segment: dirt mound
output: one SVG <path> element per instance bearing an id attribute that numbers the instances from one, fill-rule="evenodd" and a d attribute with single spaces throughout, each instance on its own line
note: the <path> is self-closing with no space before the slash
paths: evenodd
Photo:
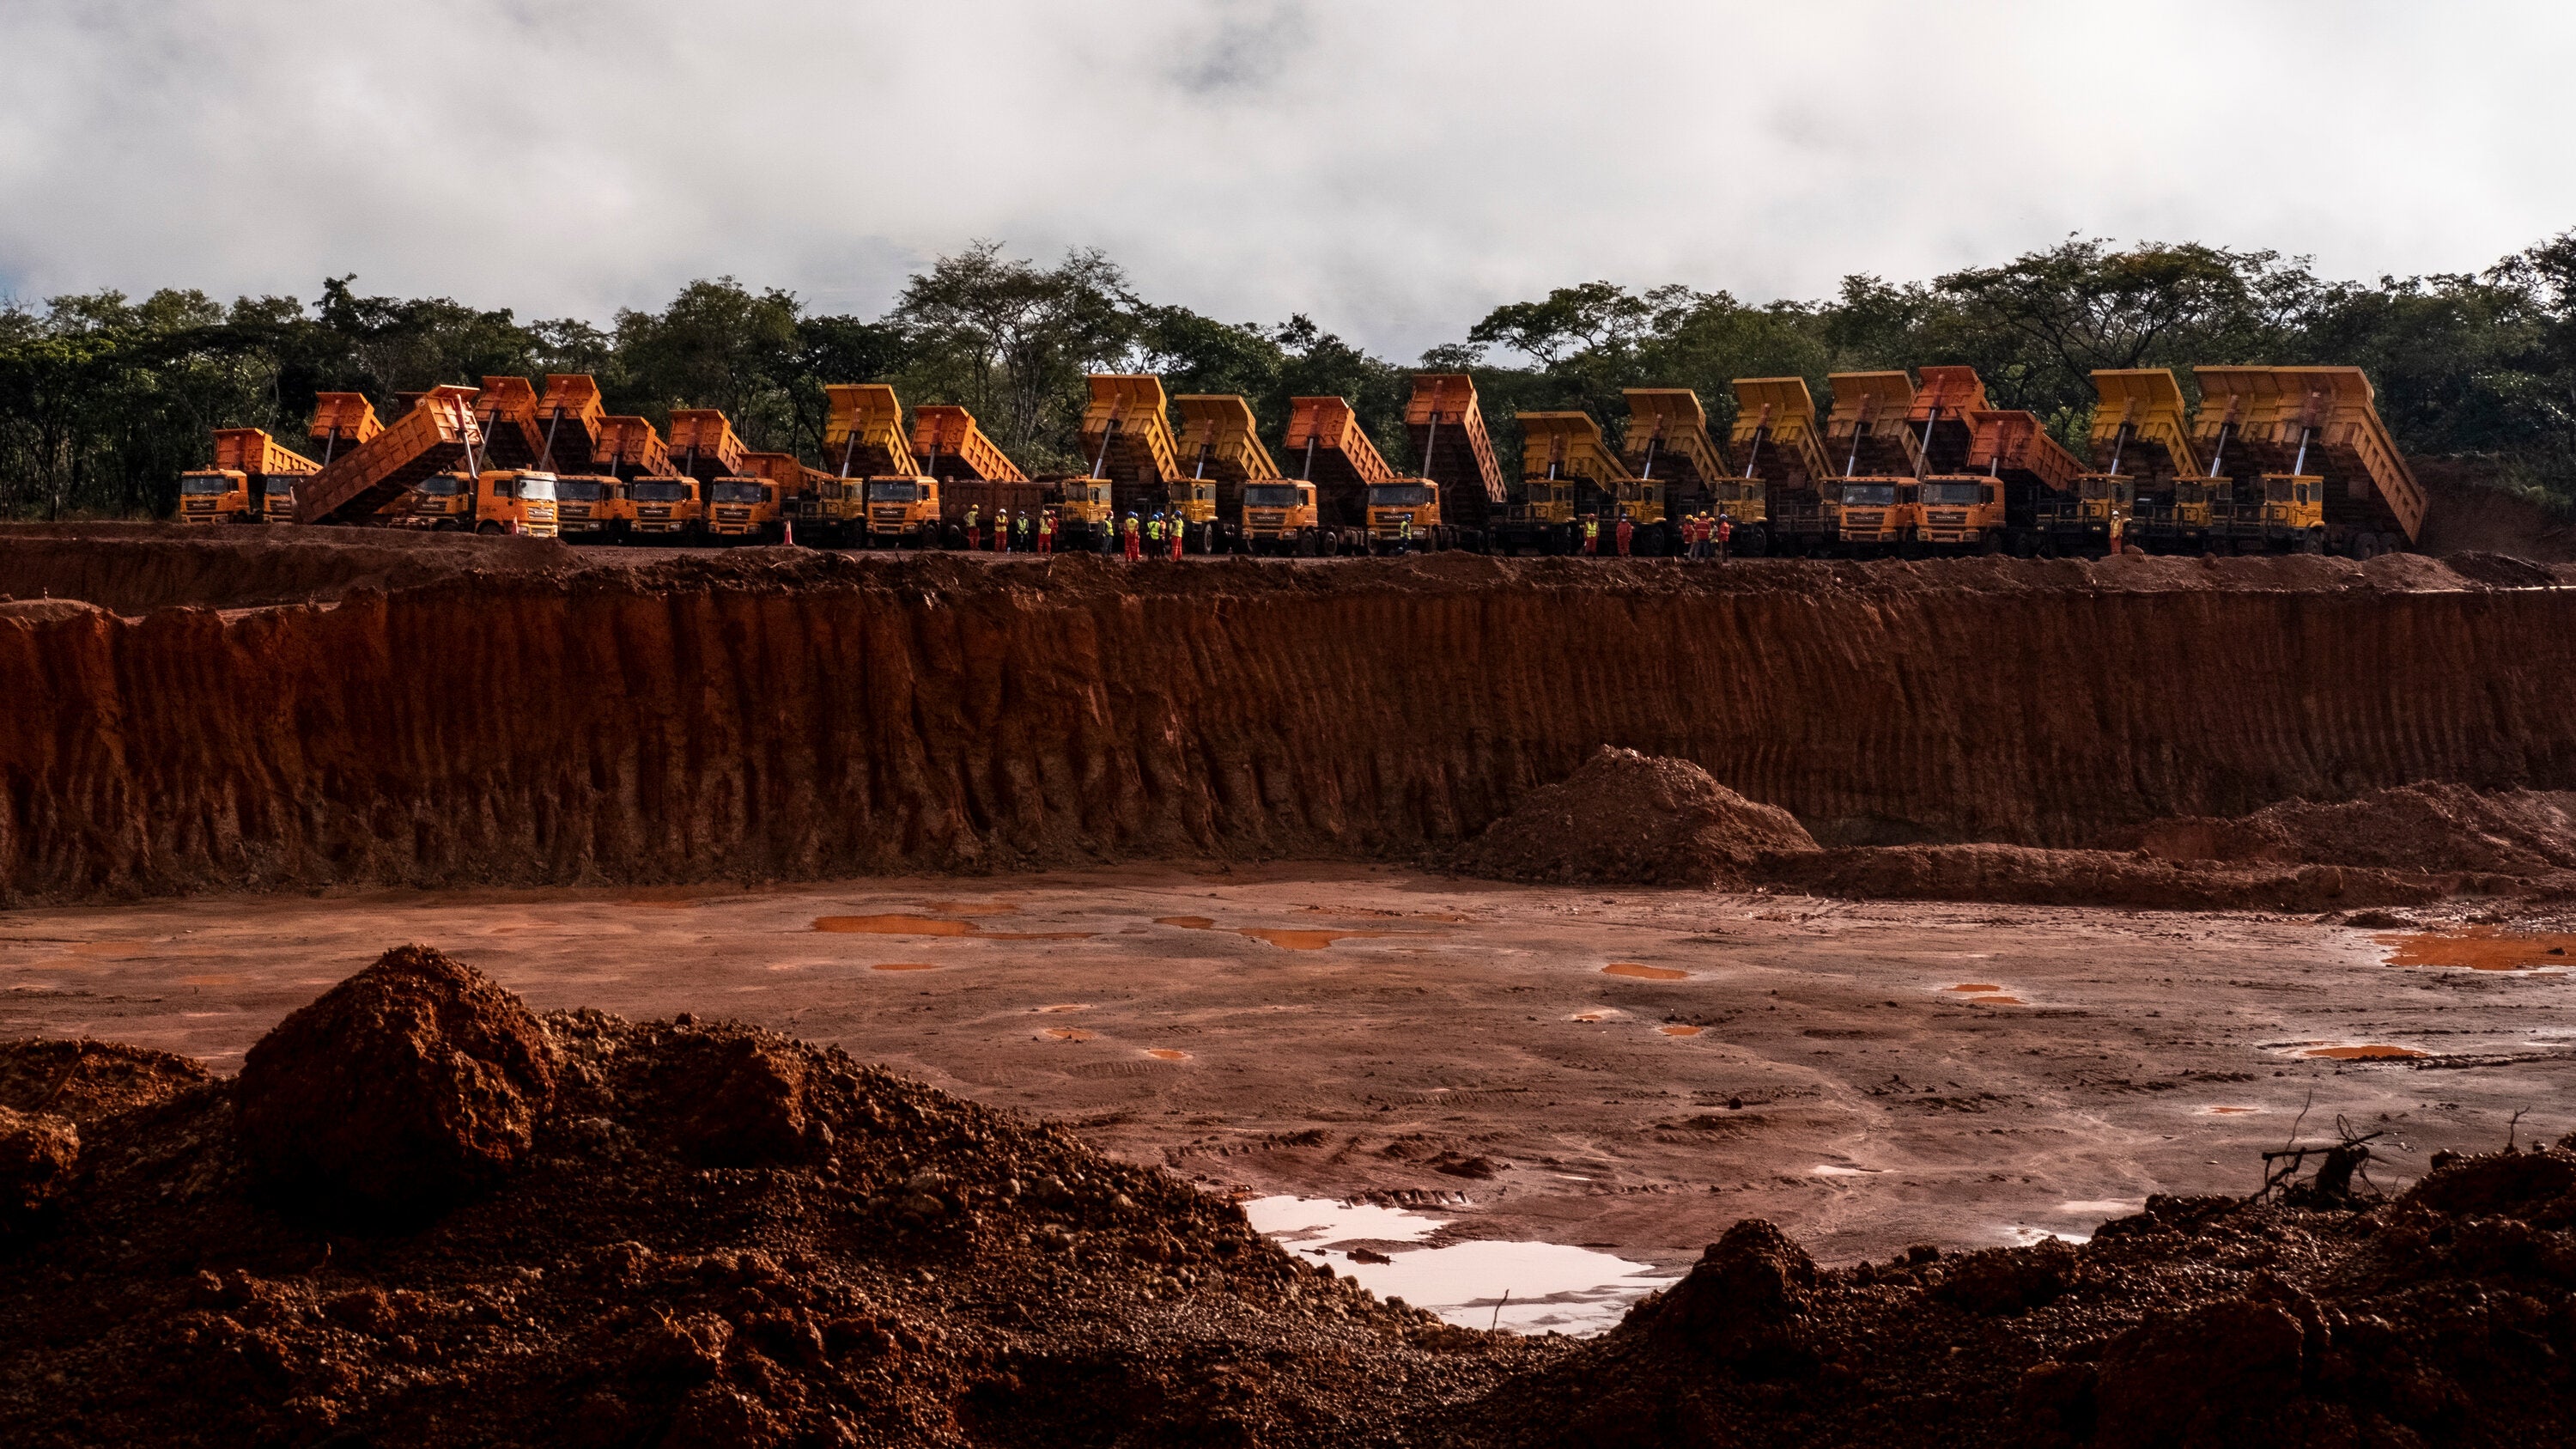
<path id="1" fill-rule="evenodd" d="M 195 1061 L 166 1052 L 96 1040 L 24 1039 L 0 1042 L 0 1106 L 23 1112 L 58 1115 L 78 1124 L 152 1106 L 208 1080 L 207 1070 Z"/>
<path id="2" fill-rule="evenodd" d="M 2481 552 L 2549 563 L 2576 560 L 2576 527 L 2564 513 L 2537 498 L 2502 486 L 2499 468 L 2476 459 L 2416 459 L 2411 466 L 2431 499 L 2420 544 L 2424 551 L 2451 560 L 2462 554 Z"/>
<path id="3" fill-rule="evenodd" d="M 1773 857 L 1761 869 L 1769 884 L 1818 895 L 1862 899 L 1917 899 L 2147 909 L 2208 910 L 2261 909 L 2307 912 L 2429 903 L 2460 891 L 2510 889 L 2516 882 L 2489 877 L 2421 874 L 2333 865 L 2245 866 L 2181 864 L 2135 852 L 2039 849 L 2000 845 L 1840 847 L 1810 855 Z"/>
<path id="4" fill-rule="evenodd" d="M 35 1226 L 69 1187 L 80 1156 L 80 1138 L 76 1126 L 65 1117 L 26 1113 L 0 1106 L 0 1246 Z"/>
<path id="5" fill-rule="evenodd" d="M 1617 1331 L 1491 1395 L 1434 1437 L 1453 1445 L 2044 1446 L 2149 1449 L 2237 1445 L 2565 1444 L 2576 1431 L 2576 1407 L 2563 1364 L 2576 1347 L 2576 1154 L 2560 1148 L 2451 1161 L 2394 1201 L 2312 1197 L 2307 1205 L 2151 1197 L 2145 1213 L 2105 1224 L 2092 1240 L 1946 1257 L 1918 1248 L 1895 1260 L 1818 1273 L 1765 1223 L 1741 1223 L 1679 1284 L 1636 1308 Z"/>
<path id="6" fill-rule="evenodd" d="M 329 1207 L 407 1213 L 434 1209 L 491 1184 L 526 1154 L 554 1092 L 555 1076 L 544 1032 L 518 999 L 478 973 L 425 946 L 401 946 L 281 1022 L 248 1051 L 235 1099 L 243 1149 L 277 1195 Z"/>
<path id="7" fill-rule="evenodd" d="M 2117 842 L 2164 860 L 2351 865 L 2406 871 L 2471 871 L 2523 877 L 2576 868 L 2576 792 L 2518 790 L 2483 792 L 2452 784 L 2427 783 L 2371 792 L 2342 803 L 2287 801 L 2236 819 L 2184 818 L 2159 821 L 2128 833 Z"/>
<path id="8" fill-rule="evenodd" d="M 1755 863 L 1775 853 L 1815 851 L 1815 842 L 1789 812 L 1743 799 L 1689 760 L 1648 757 L 1636 751 L 1604 746 L 1563 782 L 1533 791 L 1450 860 L 1452 868 L 1466 875 L 1531 882 L 1716 887 L 1741 885 Z"/>
<path id="9" fill-rule="evenodd" d="M 529 1153 L 483 1196 L 406 1229 L 346 1236 L 271 1203 L 230 1123 L 243 1086 L 218 1080 L 101 1124 L 45 1235 L 0 1271 L 0 1443 L 703 1445 L 1323 1444 L 1375 1436 L 1393 1418 L 1427 1419 L 1562 1351 L 1560 1346 L 1453 1328 L 1299 1264 L 1249 1229 L 1238 1210 L 1162 1172 L 1106 1159 L 1057 1128 L 1025 1124 L 819 1049 L 733 1023 L 636 1023 L 586 1011 L 535 1017 L 557 1071 Z M 752 1139 L 735 1164 L 710 1166 L 710 1149 L 737 1130 Z M 368 990 L 401 1001 L 381 966 Z"/>

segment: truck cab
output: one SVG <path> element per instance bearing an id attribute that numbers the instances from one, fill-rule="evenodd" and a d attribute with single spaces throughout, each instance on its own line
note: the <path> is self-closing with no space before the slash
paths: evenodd
<path id="1" fill-rule="evenodd" d="M 2232 542 L 2239 551 L 2291 551 L 2322 552 L 2325 534 L 2324 501 L 2325 480 L 2321 475 L 2263 474 L 2253 479 L 2213 485 L 2212 535 Z"/>
<path id="2" fill-rule="evenodd" d="M 1915 523 L 1920 485 L 1910 477 L 1861 477 L 1842 479 L 1838 486 L 1839 506 L 1833 535 L 1846 547 L 1863 553 L 1888 550 L 1911 537 Z"/>
<path id="3" fill-rule="evenodd" d="M 943 527 L 939 479 L 928 476 L 869 477 L 864 483 L 865 529 L 868 546 L 877 547 L 882 540 L 897 546 L 935 547 L 941 542 Z"/>
<path id="4" fill-rule="evenodd" d="M 2116 551 L 2137 499 L 2136 478 L 2122 475 L 2088 474 L 2077 476 L 2068 492 L 2061 494 L 2043 493 L 2036 505 L 2036 526 L 2047 547 L 2060 554 L 2105 554 Z"/>
<path id="5" fill-rule="evenodd" d="M 1641 534 L 1651 528 L 1659 528 L 1668 518 L 1665 485 L 1659 481 L 1648 479 L 1618 481 L 1613 487 L 1614 521 L 1625 518 Z"/>
<path id="6" fill-rule="evenodd" d="M 690 538 L 702 533 L 704 525 L 704 507 L 696 480 L 675 475 L 647 475 L 630 480 L 625 486 L 633 517 L 630 527 L 633 534 Z"/>
<path id="7" fill-rule="evenodd" d="M 1113 484 L 1105 478 L 1076 477 L 1063 480 L 1059 485 L 1059 498 L 1055 510 L 1062 543 L 1067 548 L 1092 547 L 1105 552 L 1112 547 L 1116 530 L 1114 521 Z"/>
<path id="8" fill-rule="evenodd" d="M 782 515 L 778 485 L 760 478 L 741 476 L 723 476 L 710 483 L 708 531 L 717 538 L 769 540 L 779 536 Z"/>
<path id="9" fill-rule="evenodd" d="M 1366 527 L 1371 551 L 1383 546 L 1426 548 L 1440 546 L 1442 521 L 1438 487 L 1427 478 L 1409 478 L 1368 485 L 1366 496 Z"/>
<path id="10" fill-rule="evenodd" d="M 2000 552 L 2007 538 L 2005 489 L 1997 478 L 1979 474 L 1927 476 L 1918 487 L 1913 524 L 1913 541 L 1944 550 Z"/>
<path id="11" fill-rule="evenodd" d="M 525 470 L 492 470 L 470 476 L 461 472 L 432 474 L 417 485 L 411 523 L 443 531 L 467 529 L 484 534 L 520 533 L 553 538 L 558 532 L 555 474 Z"/>
<path id="12" fill-rule="evenodd" d="M 556 489 L 559 534 L 569 537 L 577 535 L 587 539 L 623 539 L 633 522 L 632 504 L 625 498 L 624 485 L 612 476 L 600 475 L 558 476 Z"/>
<path id="13" fill-rule="evenodd" d="M 1305 481 L 1247 483 L 1242 490 L 1240 535 L 1246 551 L 1315 555 L 1318 548 L 1319 517 L 1316 485 Z"/>
<path id="14" fill-rule="evenodd" d="M 249 476 L 237 470 L 206 469 L 181 474 L 179 508 L 174 520 L 184 524 L 201 524 L 262 521 L 254 508 Z M 291 511 L 291 487 L 289 483 L 289 506 Z"/>

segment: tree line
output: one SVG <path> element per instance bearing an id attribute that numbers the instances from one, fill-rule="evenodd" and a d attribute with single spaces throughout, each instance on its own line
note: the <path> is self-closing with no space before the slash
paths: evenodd
<path id="1" fill-rule="evenodd" d="M 576 318 L 524 321 L 457 301 L 361 295 L 352 276 L 325 278 L 317 301 L 162 290 L 138 301 L 115 291 L 0 304 L 0 518 L 166 515 L 181 471 L 209 463 L 213 428 L 262 426 L 299 449 L 316 392 L 361 391 L 390 416 L 397 394 L 494 375 L 594 374 L 610 410 L 665 422 L 672 407 L 720 407 L 753 447 L 819 459 L 826 382 L 890 381 L 908 402 L 959 401 L 1032 474 L 1082 469 L 1077 437 L 1087 372 L 1159 372 L 1169 393 L 1244 393 L 1274 440 L 1296 395 L 1347 396 L 1392 463 L 1410 466 L 1401 418 L 1412 370 L 1472 373 L 1500 448 L 1516 450 L 1513 410 L 1584 408 L 1617 432 L 1626 386 L 1693 387 L 1723 427 L 1734 377 L 1803 375 L 1822 396 L 1827 373 L 1963 362 L 1976 366 L 1996 406 L 2031 409 L 2079 453 L 2089 425 L 2093 368 L 2233 363 L 2362 365 L 2401 447 L 2415 455 L 2478 458 L 2500 484 L 2576 506 L 2576 230 L 2478 271 L 2358 282 L 2319 278 L 2308 260 L 2269 251 L 2074 238 L 2001 264 L 1904 284 L 1853 275 L 1829 299 L 1749 304 L 1723 291 L 1588 282 L 1501 307 L 1409 367 L 1370 354 L 1299 314 L 1277 324 L 1229 323 L 1141 297 L 1112 258 L 1086 249 L 1044 265 L 980 241 L 916 274 L 881 318 L 813 313 L 790 291 L 748 288 L 729 276 L 689 283 L 659 311 L 621 310 L 607 328 Z"/>

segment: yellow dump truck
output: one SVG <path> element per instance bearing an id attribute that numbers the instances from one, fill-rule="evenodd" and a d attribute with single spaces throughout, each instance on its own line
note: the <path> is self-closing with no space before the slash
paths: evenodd
<path id="1" fill-rule="evenodd" d="M 1582 526 L 1588 521 L 1598 522 L 1605 553 L 1623 501 L 1642 508 L 1649 501 L 1630 487 L 1638 481 L 1607 444 L 1599 424 L 1586 413 L 1575 411 L 1532 411 L 1514 415 L 1523 433 L 1522 464 L 1523 507 L 1530 522 L 1544 531 L 1544 551 L 1561 554 L 1578 550 Z M 1660 510 L 1660 497 L 1651 501 Z"/>
<path id="2" fill-rule="evenodd" d="M 2193 441 L 2186 401 L 2172 372 L 2165 368 L 2096 370 L 2090 375 L 2098 397 L 2089 435 L 2092 468 L 2077 477 L 2078 490 L 2088 501 L 2098 498 L 2106 518 L 2120 514 L 2112 536 L 2152 552 L 2201 552 L 2209 539 L 2211 488 Z"/>
<path id="3" fill-rule="evenodd" d="M 1189 481 L 1179 462 L 1179 445 L 1169 426 L 1166 397 L 1158 377 L 1144 374 L 1093 374 L 1088 377 L 1089 401 L 1080 425 L 1080 446 L 1091 463 L 1089 477 L 1110 484 L 1115 528 L 1131 513 L 1141 520 L 1172 509 L 1172 487 Z"/>
<path id="4" fill-rule="evenodd" d="M 256 524 L 294 521 L 296 482 L 318 471 L 320 464 L 277 443 L 261 428 L 219 429 L 214 432 L 214 467 L 181 474 L 178 522 L 193 524 L 228 522 Z"/>
<path id="5" fill-rule="evenodd" d="M 1840 475 L 1830 489 L 1837 507 L 1829 540 L 1841 551 L 1860 556 L 1893 551 L 1913 534 L 1917 486 L 1923 470 L 1920 444 L 1911 422 L 1917 389 L 1911 376 L 1903 371 L 1835 373 L 1829 377 L 1831 408 L 1825 423 L 1824 446 L 1828 457 L 1841 461 Z"/>
<path id="6" fill-rule="evenodd" d="M 2194 425 L 2194 442 L 2209 460 L 2212 547 L 2242 551 L 2334 552 L 2359 559 L 2410 547 L 2419 537 L 2427 499 L 2376 412 L 2373 390 L 2361 369 L 2350 367 L 2194 367 L 2203 398 Z"/>
<path id="7" fill-rule="evenodd" d="M 1628 389 L 1623 392 L 1630 418 L 1622 442 L 1621 457 L 1638 479 L 1636 492 L 1641 503 L 1655 506 L 1658 537 L 1653 552 L 1679 551 L 1681 521 L 1696 515 L 1726 513 L 1738 531 L 1762 522 L 1765 511 L 1757 490 L 1744 487 L 1733 477 L 1720 447 L 1708 431 L 1706 410 L 1690 389 Z"/>
<path id="8" fill-rule="evenodd" d="M 1828 545 L 1839 532 L 1839 496 L 1826 493 L 1840 476 L 1840 467 L 1827 460 L 1821 443 L 1818 414 L 1805 379 L 1798 377 L 1736 379 L 1730 384 L 1738 405 L 1729 438 L 1731 456 L 1743 460 L 1737 475 L 1739 487 L 1762 493 L 1766 515 L 1760 526 L 1736 527 L 1732 550 L 1745 556 L 1804 553 Z"/>
<path id="9" fill-rule="evenodd" d="M 1187 475 L 1169 484 L 1167 515 L 1182 520 L 1186 550 L 1200 552 L 1233 552 L 1238 538 L 1240 489 L 1252 483 L 1277 481 L 1282 475 L 1258 436 L 1254 414 L 1247 400 L 1239 395 L 1183 395 L 1173 399 L 1184 421 L 1176 443 L 1176 465 Z"/>
<path id="10" fill-rule="evenodd" d="M 835 470 L 835 479 L 820 489 L 812 518 L 823 531 L 821 541 L 862 543 L 868 547 L 899 546 L 940 547 L 949 541 L 942 517 L 940 480 L 920 465 L 904 427 L 902 406 L 893 388 L 885 384 L 836 384 L 825 387 L 828 405 L 824 438 L 824 462 Z"/>

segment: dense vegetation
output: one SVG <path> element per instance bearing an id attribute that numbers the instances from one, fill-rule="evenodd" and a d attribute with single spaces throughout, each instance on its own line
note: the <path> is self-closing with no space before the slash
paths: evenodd
<path id="1" fill-rule="evenodd" d="M 394 393 L 499 374 L 594 373 L 612 410 L 663 420 L 672 406 L 721 407 L 756 446 L 817 456 L 825 381 L 891 380 L 908 401 L 963 401 L 1032 473 L 1072 468 L 1086 371 L 1159 371 L 1171 392 L 1243 392 L 1274 439 L 1292 395 L 1347 395 L 1394 461 L 1406 459 L 1399 418 L 1409 368 L 1369 355 L 1301 315 L 1276 325 L 1230 324 L 1139 297 L 1113 260 L 1081 250 L 1043 267 L 981 242 L 915 276 L 883 318 L 811 314 L 786 291 L 754 291 L 729 278 L 692 282 L 659 311 L 621 311 L 607 330 L 575 318 L 528 322 L 449 300 L 361 296 L 349 276 L 326 279 L 318 302 L 165 290 L 137 302 L 115 291 L 0 306 L 0 517 L 164 513 L 173 505 L 177 472 L 208 461 L 212 427 L 264 426 L 297 446 L 316 390 L 364 391 L 389 413 Z M 2576 231 L 2473 274 L 2329 282 L 2298 257 L 2197 246 L 2074 240 L 1997 265 L 1903 285 L 1855 275 L 1830 300 L 1749 305 L 1723 292 L 1591 282 L 1495 309 L 1458 342 L 1430 349 L 1420 366 L 1474 372 L 1503 446 L 1513 408 L 1584 407 L 1616 428 L 1623 386 L 1692 386 L 1724 423 L 1734 376 L 1804 374 L 1820 391 L 1830 371 L 1970 362 L 2000 405 L 2035 409 L 2072 443 L 2087 427 L 2091 368 L 2220 362 L 2353 363 L 2368 368 L 2391 426 L 2414 454 L 2483 457 L 2506 483 L 2576 501 Z"/>

